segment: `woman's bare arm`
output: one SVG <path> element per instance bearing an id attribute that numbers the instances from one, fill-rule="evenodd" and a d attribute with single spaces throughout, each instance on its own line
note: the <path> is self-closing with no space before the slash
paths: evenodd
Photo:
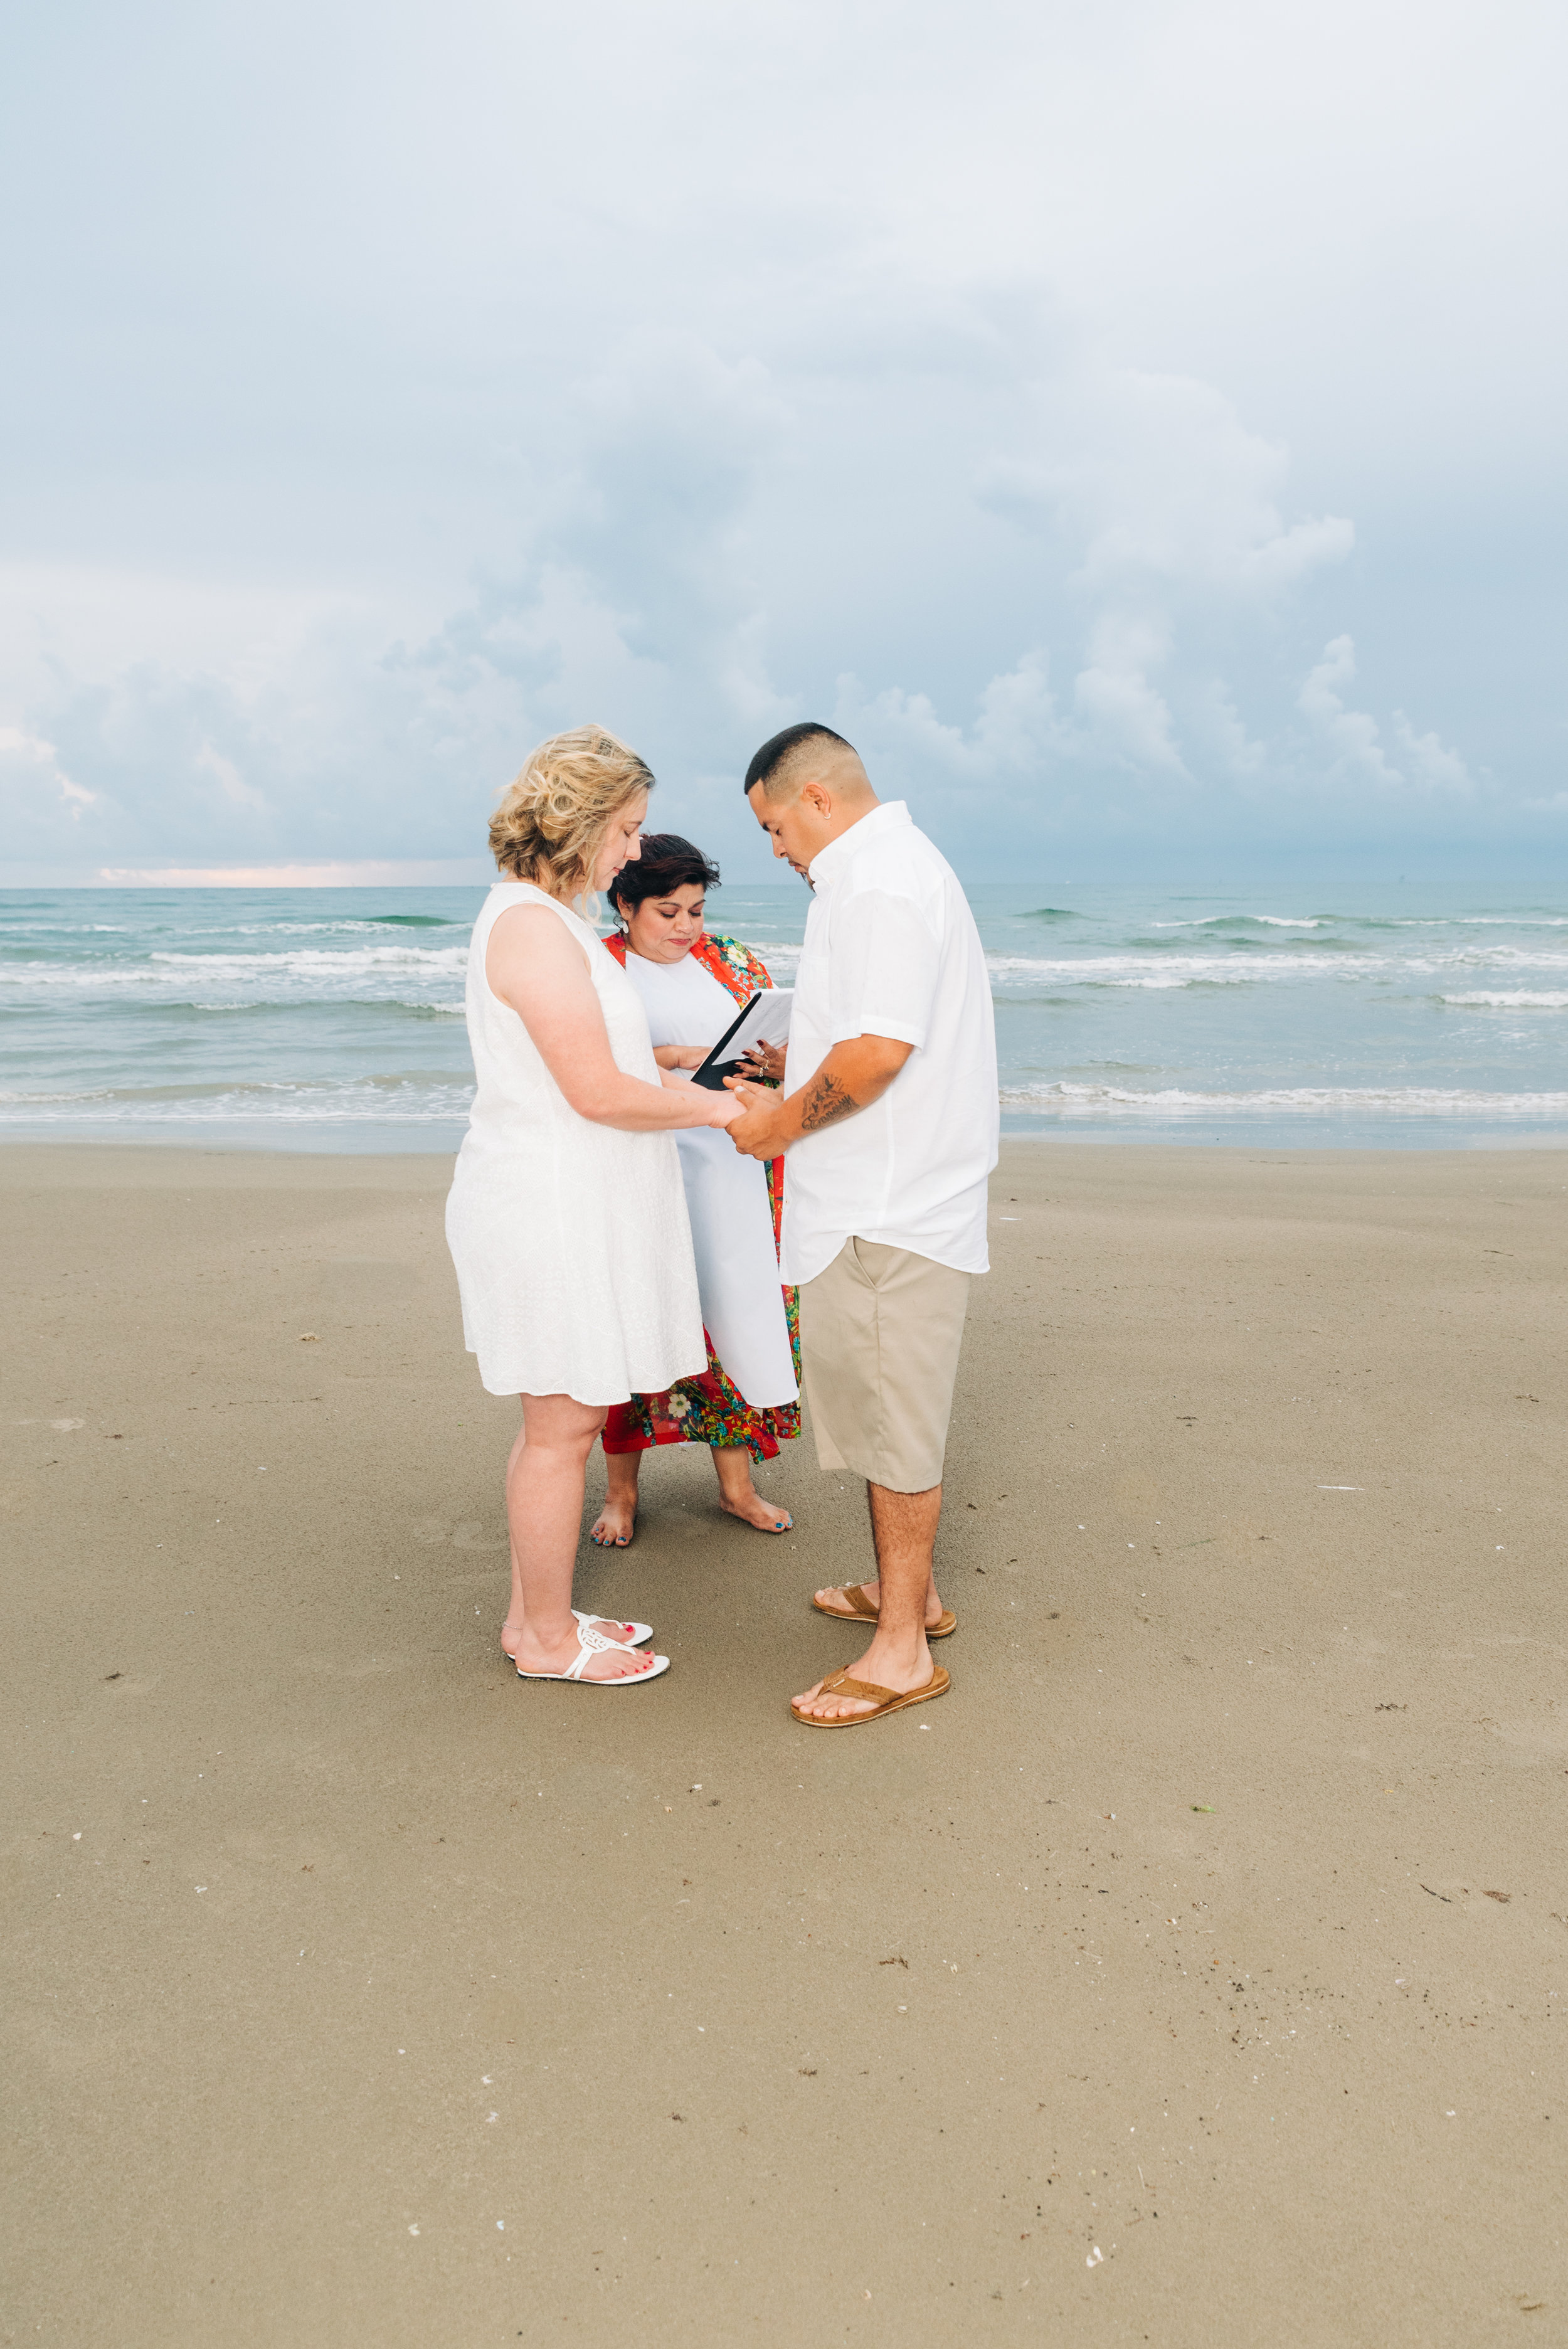
<path id="1" fill-rule="evenodd" d="M 484 974 L 494 994 L 517 1013 L 571 1108 L 589 1121 L 629 1132 L 669 1131 L 728 1124 L 739 1112 L 731 1095 L 696 1088 L 678 1077 L 655 1086 L 626 1074 L 616 1066 L 584 953 L 560 921 L 542 905 L 511 906 L 496 919 L 487 947 Z"/>

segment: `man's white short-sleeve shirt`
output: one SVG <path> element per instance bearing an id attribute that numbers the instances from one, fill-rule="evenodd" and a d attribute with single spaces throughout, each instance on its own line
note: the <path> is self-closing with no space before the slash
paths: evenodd
<path id="1" fill-rule="evenodd" d="M 814 890 L 793 1001 L 785 1082 L 791 1094 L 810 1080 L 835 1043 L 872 1033 L 915 1048 L 879 1102 L 791 1143 L 787 1155 L 781 1271 L 787 1283 L 807 1282 L 827 1268 L 851 1237 L 905 1248 L 965 1272 L 985 1272 L 987 1177 L 998 1155 L 999 1116 L 994 1014 L 985 959 L 972 912 L 954 873 L 899 802 L 880 804 L 817 855 L 810 870 Z"/>

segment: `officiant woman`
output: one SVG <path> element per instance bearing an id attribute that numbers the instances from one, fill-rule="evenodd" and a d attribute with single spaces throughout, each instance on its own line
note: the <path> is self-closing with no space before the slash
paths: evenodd
<path id="1" fill-rule="evenodd" d="M 784 1163 L 742 1159 L 716 1128 L 694 1127 L 677 1134 L 708 1352 L 707 1372 L 611 1408 L 602 1436 L 608 1474 L 606 1502 L 592 1537 L 602 1547 L 626 1545 L 634 1534 L 641 1453 L 660 1444 L 705 1444 L 710 1446 L 723 1509 L 748 1525 L 775 1535 L 789 1529 L 789 1514 L 757 1493 L 751 1462 L 776 1456 L 780 1442 L 799 1434 L 798 1319 L 794 1288 L 781 1287 L 777 1268 Z M 737 940 L 704 930 L 707 891 L 719 884 L 718 867 L 677 834 L 644 834 L 639 857 L 620 872 L 610 892 L 621 930 L 604 942 L 643 999 L 657 1061 L 665 1069 L 695 1070 L 753 994 L 773 984 L 763 962 Z M 783 1050 L 766 1048 L 750 1071 L 763 1080 L 782 1075 Z"/>

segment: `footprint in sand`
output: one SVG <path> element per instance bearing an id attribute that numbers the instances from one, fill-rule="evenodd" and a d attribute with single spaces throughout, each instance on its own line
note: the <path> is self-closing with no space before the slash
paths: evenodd
<path id="1" fill-rule="evenodd" d="M 1532 1721 L 1489 1723 L 1491 1735 L 1513 1750 L 1511 1758 L 1522 1764 L 1532 1764 L 1568 1755 L 1568 1717 L 1550 1717 Z"/>
<path id="2" fill-rule="evenodd" d="M 429 1518 L 419 1522 L 413 1529 L 413 1539 L 424 1546 L 448 1545 L 462 1550 L 490 1552 L 508 1547 L 508 1536 L 504 1530 L 498 1533 L 488 1531 L 480 1521 L 461 1521 L 454 1526 L 446 1518 Z"/>
<path id="3" fill-rule="evenodd" d="M 488 1533 L 480 1522 L 471 1521 L 459 1525 L 451 1537 L 452 1546 L 459 1549 L 474 1551 L 491 1551 L 508 1547 L 508 1535 L 503 1531 L 498 1535 Z"/>

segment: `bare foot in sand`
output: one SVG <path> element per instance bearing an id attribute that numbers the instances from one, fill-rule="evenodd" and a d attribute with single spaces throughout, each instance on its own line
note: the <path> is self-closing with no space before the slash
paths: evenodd
<path id="1" fill-rule="evenodd" d="M 791 1529 L 792 1516 L 780 1506 L 768 1502 L 757 1491 L 753 1483 L 749 1454 L 744 1446 L 725 1447 L 712 1446 L 711 1453 L 720 1488 L 721 1507 L 727 1513 L 759 1530 L 777 1535 Z"/>
<path id="2" fill-rule="evenodd" d="M 607 1494 L 604 1505 L 590 1531 L 590 1538 L 599 1547 L 628 1547 L 634 1536 L 636 1514 L 636 1492 L 634 1484 L 629 1495 L 613 1490 Z"/>
<path id="3" fill-rule="evenodd" d="M 725 1511 L 760 1530 L 772 1534 L 780 1534 L 792 1528 L 792 1518 L 788 1511 L 766 1500 L 751 1486 L 745 1495 L 733 1499 L 727 1494 L 721 1492 L 721 1506 Z"/>
<path id="4" fill-rule="evenodd" d="M 788 1510 L 763 1498 L 753 1485 L 750 1457 L 745 1446 L 710 1446 L 724 1511 L 757 1529 L 777 1536 L 792 1529 L 792 1517 Z M 590 1532 L 590 1538 L 599 1547 L 627 1547 L 633 1538 L 636 1519 L 640 1453 L 607 1454 L 607 1487 L 604 1504 Z"/>
<path id="5" fill-rule="evenodd" d="M 607 1453 L 605 1458 L 607 1480 L 604 1504 L 590 1532 L 590 1538 L 599 1547 L 626 1547 L 634 1537 L 637 1512 L 640 1454 L 634 1451 L 628 1453 Z"/>

